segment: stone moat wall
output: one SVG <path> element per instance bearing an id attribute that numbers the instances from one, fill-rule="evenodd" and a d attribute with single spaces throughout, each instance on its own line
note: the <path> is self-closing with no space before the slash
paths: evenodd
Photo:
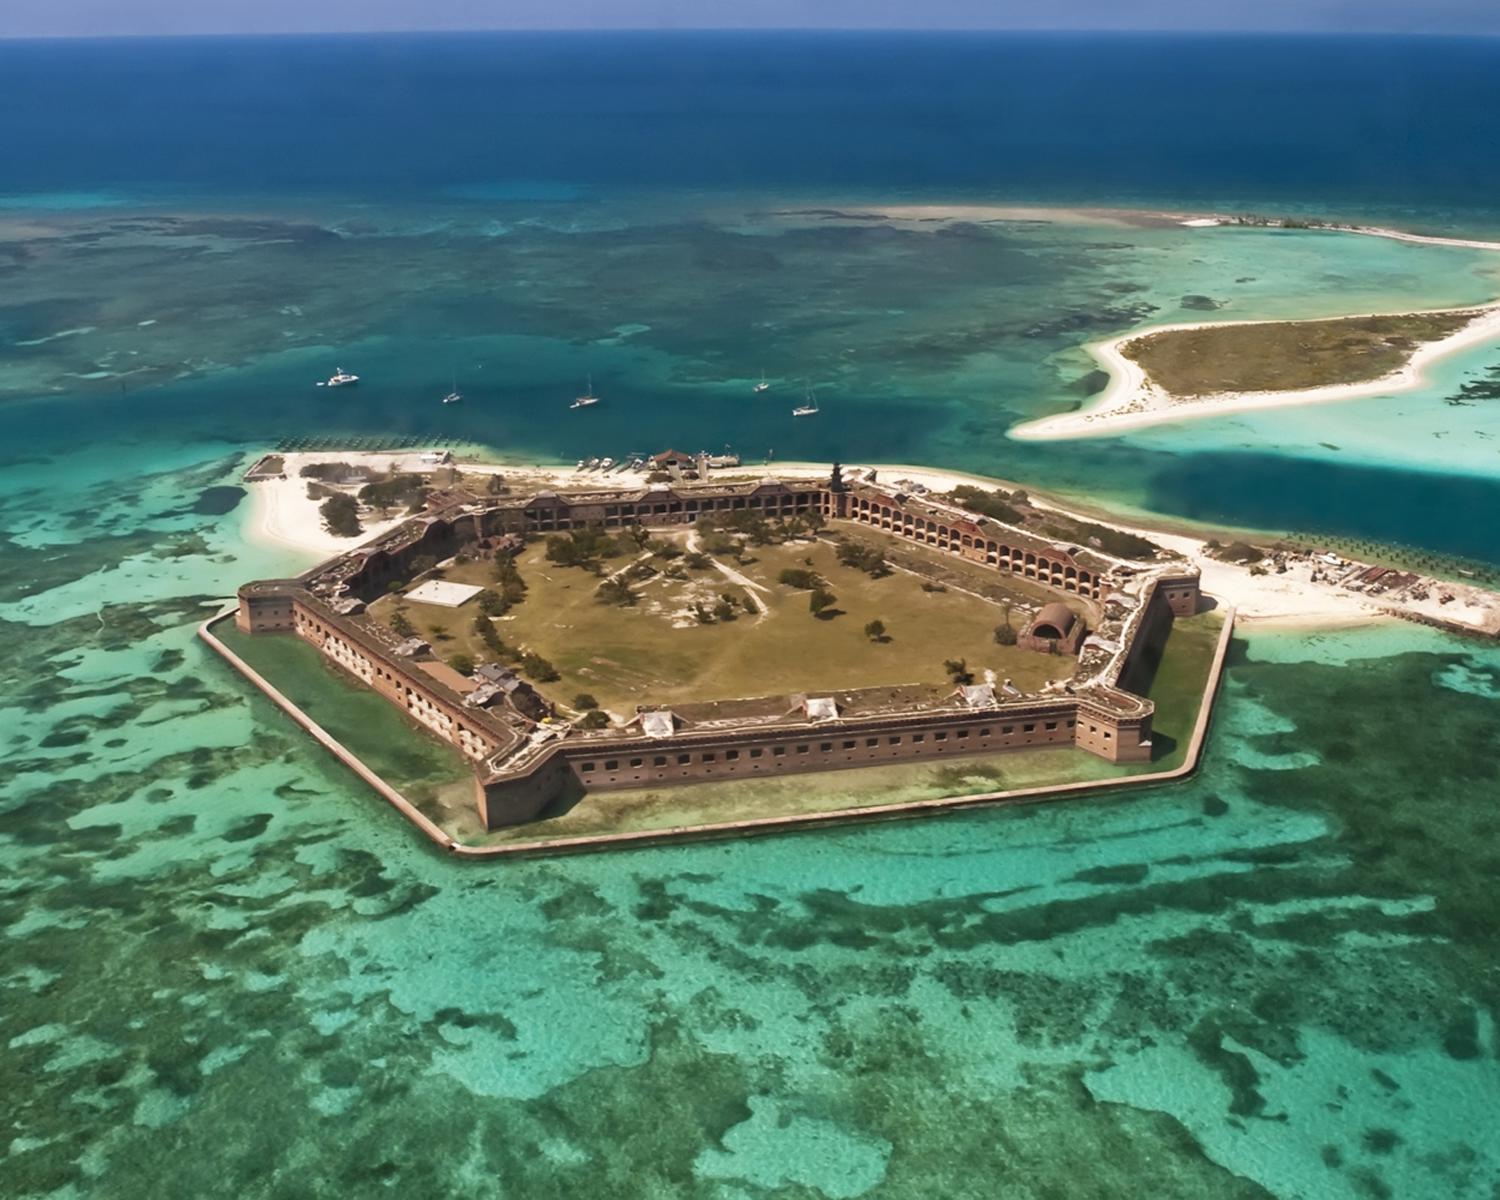
<path id="1" fill-rule="evenodd" d="M 242 589 L 235 623 L 246 633 L 293 633 L 318 649 L 330 662 L 397 705 L 417 724 L 461 750 L 476 766 L 476 806 L 487 829 L 534 820 L 555 803 L 588 792 L 820 771 L 1073 745 L 1114 763 L 1150 761 L 1152 704 L 1133 691 L 1175 616 L 1195 612 L 1199 596 L 1195 574 L 1153 581 L 1120 675 L 1120 688 L 971 709 L 951 708 L 815 722 L 708 731 L 687 728 L 668 738 L 583 734 L 522 749 L 522 735 L 495 715 L 473 707 L 410 660 L 402 660 L 309 590 L 306 578 L 251 584 Z M 345 577 L 348 595 L 378 595 L 419 556 L 451 553 L 468 541 L 518 527 L 528 533 L 591 523 L 547 505 L 428 520 L 417 535 L 369 549 Z M 965 534 L 957 521 L 930 531 L 877 505 L 861 509 L 863 520 L 977 561 L 1090 598 L 1101 595 L 1100 576 L 1059 553 L 1049 558 L 996 539 Z M 769 484 L 758 490 L 768 516 L 817 511 L 855 521 L 847 493 Z M 692 521 L 712 509 L 677 498 L 629 507 L 598 502 L 585 508 L 594 524 Z"/>

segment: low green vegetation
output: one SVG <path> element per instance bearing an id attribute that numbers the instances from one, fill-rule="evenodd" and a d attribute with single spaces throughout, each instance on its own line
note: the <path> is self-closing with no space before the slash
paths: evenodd
<path id="1" fill-rule="evenodd" d="M 371 481 L 360 489 L 359 499 L 370 506 L 387 511 L 398 509 L 416 511 L 422 508 L 428 487 L 420 475 L 397 473 L 385 478 Z"/>
<path id="2" fill-rule="evenodd" d="M 1020 490 L 1008 492 L 961 484 L 946 496 L 953 503 L 1010 525 L 1019 527 L 1048 540 L 1097 549 L 1114 556 L 1139 561 L 1154 559 L 1160 548 L 1144 537 L 1048 509 L 1033 506 L 1027 493 Z"/>
<path id="3" fill-rule="evenodd" d="M 1258 563 L 1267 556 L 1265 550 L 1240 540 L 1235 540 L 1223 545 L 1216 539 L 1209 539 L 1204 546 L 1209 556 L 1222 561 L 1240 564 Z"/>
<path id="4" fill-rule="evenodd" d="M 363 530 L 359 517 L 358 501 L 348 494 L 335 492 L 327 497 L 320 506 L 320 514 L 327 531 L 337 536 L 346 537 L 357 537 Z"/>
<path id="5" fill-rule="evenodd" d="M 1420 345 L 1446 337 L 1470 324 L 1476 314 L 1470 309 L 1443 312 L 1366 316 L 1323 320 L 1217 324 L 1202 328 L 1145 334 L 1124 344 L 1121 351 L 1143 369 L 1151 382 L 1173 396 L 1188 398 L 1236 392 L 1270 392 L 1299 390 L 1379 379 L 1399 369 Z"/>
<path id="6" fill-rule="evenodd" d="M 792 540 L 745 547 L 733 567 L 751 586 L 732 580 L 711 567 L 689 572 L 681 534 L 653 536 L 640 551 L 631 539 L 629 553 L 650 573 L 629 582 L 635 604 L 600 603 L 601 580 L 583 562 L 605 560 L 563 549 L 566 566 L 553 559 L 554 539 L 529 544 L 513 563 L 464 562 L 445 568 L 449 581 L 490 586 L 497 570 L 506 570 L 521 601 L 490 615 L 484 595 L 458 609 L 414 603 L 401 596 L 385 596 L 371 604 L 372 617 L 391 623 L 404 611 L 406 620 L 445 635 L 441 653 L 514 664 L 557 700 L 585 693 L 602 709 L 625 714 L 644 701 L 667 703 L 891 685 L 944 683 L 944 660 L 962 657 L 977 673 L 988 668 L 1028 689 L 1070 671 L 1074 662 L 996 645 L 993 631 L 1003 607 L 963 590 L 928 584 L 900 569 L 878 577 L 840 561 L 839 547 L 822 541 Z M 866 540 L 884 554 L 893 549 L 885 536 L 870 532 Z M 1033 606 L 1039 598 L 1018 587 L 1015 599 Z M 618 554 L 610 565 L 618 573 L 626 560 Z M 878 621 L 878 635 L 865 631 Z"/>

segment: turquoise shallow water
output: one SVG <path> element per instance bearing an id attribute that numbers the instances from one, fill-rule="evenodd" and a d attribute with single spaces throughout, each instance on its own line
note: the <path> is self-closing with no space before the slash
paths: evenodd
<path id="1" fill-rule="evenodd" d="M 1149 512 L 1403 542 L 1499 562 L 1495 347 L 1454 358 L 1412 395 L 1063 445 L 1013 443 L 1012 423 L 1080 403 L 1100 384 L 1080 346 L 1129 328 L 1197 316 L 1277 317 L 1477 302 L 1497 296 L 1496 256 L 1330 235 L 1048 219 L 895 224 L 849 213 L 883 203 L 1061 202 L 1295 212 L 1494 237 L 1495 44 L 1434 39 L 984 39 L 332 39 L 1 44 L 7 172 L 0 186 L 0 1011 L 0 1196 L 1017 1197 L 1492 1197 L 1500 1192 L 1495 779 L 1500 655 L 1417 628 L 1260 636 L 1236 644 L 1203 772 L 1188 785 L 1118 800 L 590 859 L 468 868 L 440 857 L 196 643 L 191 629 L 243 580 L 305 565 L 245 541 L 233 485 L 248 456 L 283 438 L 466 440 L 521 459 L 733 444 L 749 457 L 916 461 L 971 469 Z M 607 401 L 582 415 L 564 409 L 589 372 Z M 819 387 L 819 421 L 789 419 L 805 378 Z M 352 393 L 312 387 L 340 364 L 366 377 Z M 443 772 L 419 754 L 400 765 L 441 789 Z M 465 404 L 437 404 L 456 376 Z"/>
<path id="2" fill-rule="evenodd" d="M 183 514 L 199 495 L 234 478 L 229 458 L 176 461 L 165 449 L 158 472 L 126 453 L 106 472 L 92 453 L 51 464 L 80 490 L 7 492 L 4 591 L 0 598 L 8 773 L 0 819 L 0 1039 L 7 1118 L 0 1177 L 6 1195 L 407 1194 L 802 1196 L 1093 1195 L 1234 1196 L 1489 1196 L 1500 1178 L 1489 1114 L 1497 1110 L 1494 857 L 1500 654 L 1407 627 L 1237 641 L 1203 773 L 1189 784 L 1133 797 L 747 842 L 487 868 L 441 858 L 193 641 L 190 629 L 233 579 L 291 565 L 240 539 L 241 513 Z"/>

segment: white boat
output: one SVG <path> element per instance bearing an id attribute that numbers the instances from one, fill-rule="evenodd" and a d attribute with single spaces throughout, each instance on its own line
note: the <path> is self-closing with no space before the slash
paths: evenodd
<path id="1" fill-rule="evenodd" d="M 614 460 L 610 457 L 604 457 L 600 463 L 600 470 L 607 471 L 614 466 Z"/>
<path id="2" fill-rule="evenodd" d="M 456 384 L 456 374 L 451 377 L 450 384 L 451 392 L 444 396 L 441 403 L 445 405 L 461 402 L 463 398 L 462 394 L 457 391 Z"/>
<path id="3" fill-rule="evenodd" d="M 760 394 L 769 390 L 770 386 L 763 370 L 760 382 L 754 386 L 754 394 Z"/>
<path id="4" fill-rule="evenodd" d="M 586 465 L 586 461 L 582 459 L 577 461 L 575 469 L 578 470 L 583 470 Z"/>
<path id="5" fill-rule="evenodd" d="M 584 394 L 575 399 L 570 408 L 575 409 L 591 406 L 599 403 L 599 397 L 593 394 L 591 375 L 588 378 L 588 384 Z"/>
<path id="6" fill-rule="evenodd" d="M 359 376 L 345 372 L 340 366 L 331 377 L 325 382 L 317 384 L 320 386 L 326 386 L 332 388 L 355 385 L 359 383 Z"/>
<path id="7" fill-rule="evenodd" d="M 795 417 L 803 417 L 817 415 L 819 410 L 816 398 L 810 385 L 807 389 L 804 403 L 793 409 L 791 414 Z"/>

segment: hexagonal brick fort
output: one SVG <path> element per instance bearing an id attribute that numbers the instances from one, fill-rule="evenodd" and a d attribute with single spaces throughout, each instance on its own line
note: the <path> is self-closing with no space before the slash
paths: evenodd
<path id="1" fill-rule="evenodd" d="M 827 770 L 1048 747 L 1077 747 L 1116 763 L 1150 760 L 1153 703 L 1137 691 L 1175 616 L 1192 615 L 1200 603 L 1198 572 L 1182 563 L 1142 567 L 1087 548 L 1050 543 L 1035 534 L 936 498 L 877 487 L 873 472 L 847 481 L 836 466 L 828 480 L 762 480 L 621 490 L 542 491 L 523 497 L 454 495 L 374 540 L 294 578 L 252 582 L 239 589 L 236 626 L 248 634 L 293 634 L 312 644 L 334 665 L 402 709 L 412 721 L 459 749 L 474 764 L 476 807 L 486 828 L 529 822 L 564 796 L 588 792 Z M 410 576 L 414 559 L 438 559 L 511 535 L 575 529 L 690 524 L 705 514 L 746 509 L 770 519 L 818 513 L 828 522 L 866 527 L 1093 602 L 1106 615 L 1092 636 L 1066 606 L 1048 604 L 1021 634 L 1034 648 L 1080 655 L 1075 675 L 1031 695 L 1013 695 L 987 684 L 958 688 L 938 703 L 888 688 L 763 698 L 725 718 L 710 703 L 643 709 L 625 726 L 596 730 L 538 720 L 538 711 L 501 687 L 469 687 L 449 669 L 430 671 L 385 626 L 366 617 L 363 606 Z"/>

